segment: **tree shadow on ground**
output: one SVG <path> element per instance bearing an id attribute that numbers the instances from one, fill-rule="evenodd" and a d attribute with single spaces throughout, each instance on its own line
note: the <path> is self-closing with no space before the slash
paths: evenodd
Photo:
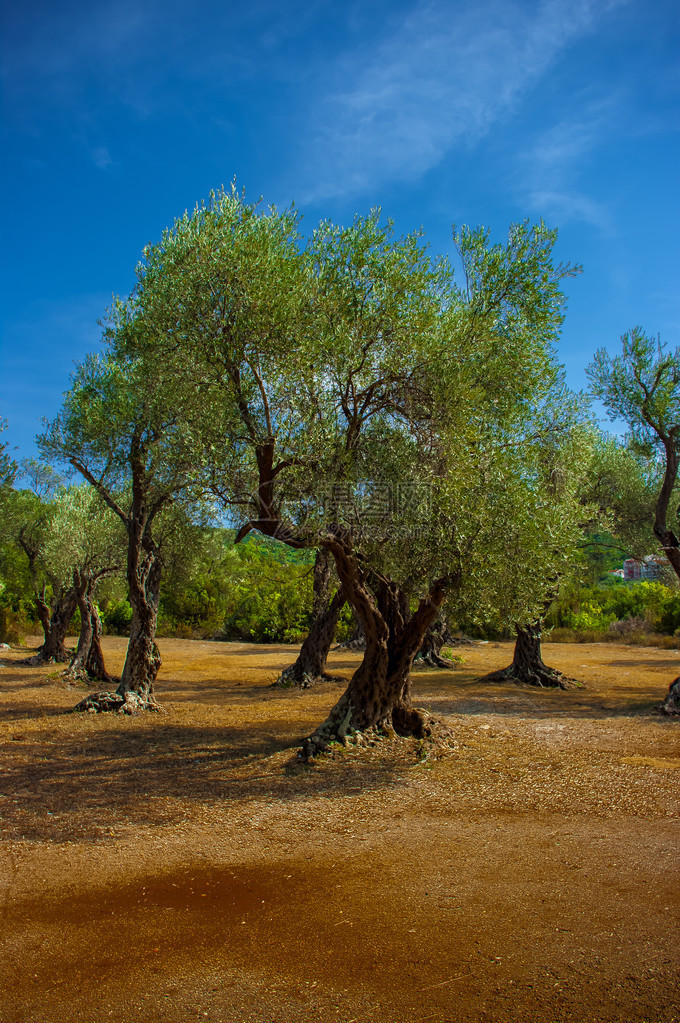
<path id="1" fill-rule="evenodd" d="M 648 699 L 630 700 L 624 705 L 611 701 L 585 705 L 571 705 L 559 707 L 540 705 L 533 705 L 524 701 L 516 701 L 500 696 L 487 698 L 450 698 L 448 699 L 419 697 L 414 701 L 433 715 L 439 714 L 475 716 L 482 715 L 495 715 L 523 717 L 540 719 L 545 718 L 563 719 L 568 718 L 585 718 L 600 719 L 612 717 L 650 718 L 656 720 L 662 720 L 656 709 L 665 695 L 660 693 L 655 702 Z"/>
<path id="2" fill-rule="evenodd" d="M 651 685 L 610 685 L 604 690 L 590 684 L 568 689 L 543 689 L 509 683 L 482 683 L 478 677 L 447 676 L 442 672 L 437 679 L 415 679 L 413 702 L 426 708 L 430 713 L 472 715 L 493 714 L 540 718 L 549 717 L 566 718 L 642 717 L 659 718 L 657 709 L 668 689 L 661 684 L 656 692 Z"/>
<path id="3" fill-rule="evenodd" d="M 98 841 L 109 838 L 112 828 L 167 825 L 183 821 L 202 808 L 270 800 L 300 801 L 312 797 L 370 790 L 394 783 L 401 764 L 388 755 L 366 765 L 341 757 L 329 769 L 306 767 L 295 759 L 302 732 L 288 721 L 270 719 L 262 728 L 187 726 L 120 720 L 105 729 L 85 735 L 66 735 L 61 731 L 26 734 L 0 744 L 0 753 L 5 765 L 0 790 L 2 837 L 49 841 Z"/>

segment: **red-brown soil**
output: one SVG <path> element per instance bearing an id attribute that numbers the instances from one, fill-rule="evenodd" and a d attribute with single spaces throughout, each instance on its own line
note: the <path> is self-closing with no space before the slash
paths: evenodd
<path id="1" fill-rule="evenodd" d="M 453 750 L 430 752 L 414 741 L 386 741 L 375 748 L 341 751 L 307 767 L 295 760 L 296 742 L 322 720 L 341 689 L 333 683 L 300 692 L 269 687 L 279 670 L 293 659 L 293 648 L 162 640 L 163 665 L 157 690 L 166 713 L 133 717 L 60 714 L 84 695 L 38 668 L 19 667 L 20 650 L 0 655 L 2 946 L 2 1023 L 86 1023 L 142 1021 L 233 1023 L 390 1023 L 611 1021 L 666 1023 L 680 1020 L 678 825 L 680 723 L 652 713 L 679 669 L 677 651 L 615 645 L 545 646 L 545 661 L 587 685 L 567 692 L 479 685 L 477 677 L 510 661 L 509 644 L 466 647 L 461 671 L 415 673 L 415 701 L 449 722 L 454 736 Z M 110 669 L 120 671 L 125 641 L 108 638 L 105 648 Z M 336 653 L 329 669 L 348 676 L 358 655 Z"/>

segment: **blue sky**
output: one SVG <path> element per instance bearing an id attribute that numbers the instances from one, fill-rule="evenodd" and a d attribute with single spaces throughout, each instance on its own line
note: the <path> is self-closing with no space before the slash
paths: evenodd
<path id="1" fill-rule="evenodd" d="M 41 417 L 55 415 L 75 361 L 98 346 L 100 318 L 114 293 L 128 293 L 143 246 L 212 189 L 235 178 L 248 197 L 287 206 L 294 199 L 310 229 L 322 216 L 344 222 L 378 204 L 403 232 L 423 225 L 434 252 L 451 251 L 451 223 L 486 224 L 500 240 L 513 220 L 542 218 L 559 229 L 558 257 L 585 265 L 582 277 L 568 283 L 569 307 L 559 352 L 573 387 L 585 385 L 584 368 L 599 345 L 616 351 L 620 334 L 636 324 L 680 345 L 680 3 L 676 0 L 434 0 L 427 2 L 315 0 L 242 4 L 178 0 L 126 2 L 36 0 L 5 5 L 3 32 L 4 278 L 0 413 L 10 421 L 4 437 L 21 457 L 32 454 Z"/>

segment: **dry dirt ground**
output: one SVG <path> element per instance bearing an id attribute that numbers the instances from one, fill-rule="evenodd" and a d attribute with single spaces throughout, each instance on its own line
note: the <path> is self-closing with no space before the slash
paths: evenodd
<path id="1" fill-rule="evenodd" d="M 296 742 L 319 722 L 342 689 L 338 683 L 300 692 L 270 688 L 278 671 L 293 659 L 293 648 L 163 640 L 158 694 L 166 713 L 133 717 L 61 714 L 84 695 L 37 668 L 20 667 L 18 649 L 0 655 L 0 783 L 2 904 L 1 1023 L 87 1023 L 140 1021 L 234 1023 L 391 1023 L 611 1021 L 666 1023 L 680 1020 L 678 837 L 680 724 L 652 712 L 679 668 L 677 651 L 609 645 L 545 647 L 545 661 L 584 681 L 587 688 L 553 692 L 478 684 L 479 675 L 510 661 L 509 644 L 465 647 L 460 671 L 415 673 L 415 701 L 448 721 L 456 738 L 451 751 L 429 756 L 415 741 L 385 741 L 380 748 L 343 751 L 307 767 L 295 760 Z M 124 640 L 104 641 L 110 669 L 121 670 Z M 359 657 L 334 653 L 331 668 L 347 677 Z"/>

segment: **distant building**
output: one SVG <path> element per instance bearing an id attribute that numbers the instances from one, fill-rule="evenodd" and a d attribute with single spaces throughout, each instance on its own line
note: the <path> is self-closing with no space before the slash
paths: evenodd
<path id="1" fill-rule="evenodd" d="M 656 555 L 648 555 L 641 561 L 632 558 L 624 561 L 622 573 L 624 580 L 628 581 L 643 580 L 651 580 L 660 578 L 663 564 L 663 559 Z"/>

